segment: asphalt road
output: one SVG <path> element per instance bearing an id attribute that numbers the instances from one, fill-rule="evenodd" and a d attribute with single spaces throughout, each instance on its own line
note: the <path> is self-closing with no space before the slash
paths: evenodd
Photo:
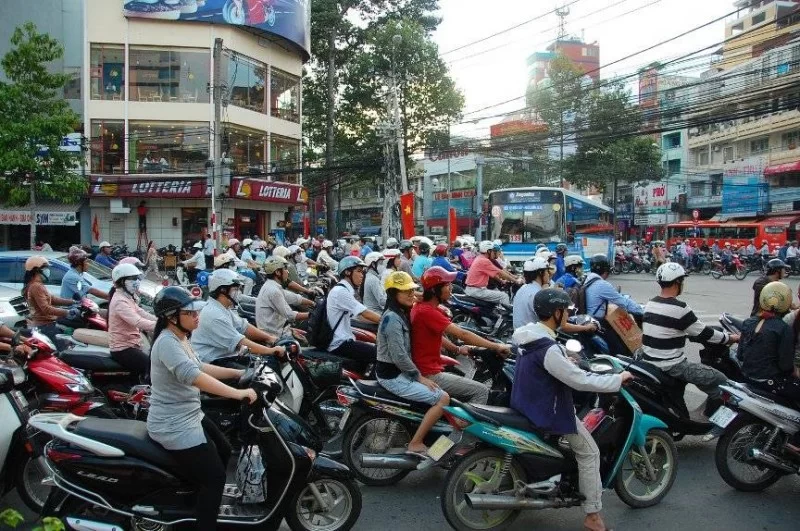
<path id="1" fill-rule="evenodd" d="M 786 477 L 763 493 L 750 494 L 737 492 L 725 484 L 717 473 L 713 460 L 714 443 L 704 443 L 694 436 L 677 443 L 679 455 L 677 479 L 672 489 L 660 505 L 649 509 L 633 510 L 620 501 L 612 490 L 603 494 L 606 523 L 618 530 L 743 530 L 800 530 L 800 477 Z M 396 486 L 381 488 L 362 486 L 363 510 L 355 530 L 429 531 L 450 529 L 441 511 L 439 495 L 446 472 L 435 469 L 409 475 Z M 713 325 L 722 311 L 744 317 L 748 315 L 752 299 L 751 286 L 756 277 L 752 274 L 743 281 L 727 278 L 716 280 L 698 274 L 687 279 L 683 297 L 703 321 Z M 581 529 L 582 513 L 579 508 L 524 513 L 510 529 L 519 531 L 537 529 L 550 531 Z M 621 286 L 623 291 L 641 303 L 655 295 L 657 286 L 651 275 L 632 274 L 611 277 L 611 282 Z M 690 385 L 687 391 L 687 400 L 691 407 L 700 403 L 702 395 Z M 0 509 L 10 506 L 19 508 L 21 504 L 13 492 L 0 501 Z M 798 280 L 789 278 L 788 283 L 797 293 Z M 690 353 L 697 361 L 697 347 Z"/>

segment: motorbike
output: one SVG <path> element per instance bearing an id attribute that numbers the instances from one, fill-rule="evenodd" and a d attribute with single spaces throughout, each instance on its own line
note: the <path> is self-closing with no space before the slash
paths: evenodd
<path id="1" fill-rule="evenodd" d="M 194 523 L 195 486 L 186 482 L 171 454 L 149 438 L 145 422 L 129 420 L 103 420 L 79 417 L 71 414 L 41 414 L 31 417 L 28 423 L 54 437 L 45 450 L 46 462 L 56 488 L 51 494 L 43 511 L 60 517 L 70 529 L 96 531 L 123 529 L 138 531 L 169 528 L 174 525 Z M 253 405 L 242 405 L 243 433 L 246 442 L 239 459 L 236 482 L 227 484 L 218 519 L 219 524 L 235 526 L 257 526 L 261 529 L 277 529 L 284 517 L 292 530 L 347 531 L 354 525 L 361 512 L 361 494 L 347 467 L 332 460 L 320 451 L 322 444 L 312 428 L 276 399 L 283 389 L 280 379 L 264 362 L 255 368 L 249 385 L 259 397 Z"/>
<path id="2" fill-rule="evenodd" d="M 709 274 L 715 279 L 719 279 L 725 276 L 733 276 L 738 280 L 744 280 L 749 271 L 748 267 L 744 265 L 740 259 L 738 254 L 733 254 L 731 259 L 727 266 L 724 264 L 719 256 L 714 256 L 713 264 Z"/>
<path id="3" fill-rule="evenodd" d="M 65 317 L 58 319 L 57 325 L 60 330 L 67 332 L 71 330 L 86 328 L 93 330 L 97 330 L 108 331 L 108 324 L 106 319 L 100 315 L 100 308 L 94 301 L 86 297 L 83 298 L 76 300 L 76 306 L 79 310 L 79 315 L 72 319 Z"/>
<path id="4" fill-rule="evenodd" d="M 800 474 L 800 445 L 797 440 L 797 435 L 800 430 L 800 404 L 752 386 L 731 381 L 721 387 L 723 404 L 710 419 L 713 423 L 724 430 L 717 443 L 715 454 L 715 461 L 718 472 L 727 484 L 740 491 L 753 492 L 762 491 L 775 483 L 784 476 Z"/>
<path id="5" fill-rule="evenodd" d="M 583 497 L 578 491 L 577 463 L 568 446 L 563 444 L 559 435 L 544 433 L 513 409 L 466 404 L 447 406 L 445 416 L 454 428 L 449 437 L 441 437 L 429 450 L 428 455 L 440 461 L 455 460 L 443 485 L 440 497 L 443 512 L 449 524 L 458 531 L 503 529 L 512 523 L 522 511 L 573 507 L 581 504 Z M 667 495 L 675 480 L 678 461 L 677 450 L 662 421 L 642 412 L 632 394 L 623 388 L 616 394 L 595 395 L 595 407 L 582 418 L 601 452 L 600 471 L 604 488 L 614 488 L 621 500 L 635 509 L 657 505 Z M 618 361 L 611 357 L 605 356 L 593 360 L 592 369 L 601 373 L 623 370 Z"/>
<path id="6" fill-rule="evenodd" d="M 484 300 L 463 295 L 452 294 L 447 302 L 448 307 L 452 313 L 452 319 L 453 323 L 473 331 L 478 331 L 501 341 L 509 339 L 514 332 L 512 314 L 513 306 L 509 305 L 492 303 Z"/>

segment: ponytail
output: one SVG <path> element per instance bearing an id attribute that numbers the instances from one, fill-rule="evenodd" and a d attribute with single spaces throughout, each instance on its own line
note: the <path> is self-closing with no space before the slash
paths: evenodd
<path id="1" fill-rule="evenodd" d="M 27 296 L 30 283 L 34 280 L 39 273 L 39 268 L 34 268 L 36 269 L 30 270 L 25 272 L 23 280 L 23 287 L 21 291 L 23 297 L 27 300 Z"/>
<path id="2" fill-rule="evenodd" d="M 156 340 L 162 331 L 167 328 L 169 322 L 167 316 L 158 317 L 154 331 L 153 336 L 152 344 L 154 344 Z"/>

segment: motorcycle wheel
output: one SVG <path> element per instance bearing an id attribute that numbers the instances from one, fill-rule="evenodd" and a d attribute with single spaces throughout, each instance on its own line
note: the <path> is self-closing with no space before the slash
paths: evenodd
<path id="1" fill-rule="evenodd" d="M 634 268 L 634 271 L 637 273 L 642 273 L 644 269 L 642 265 L 640 264 L 636 264 Z"/>
<path id="2" fill-rule="evenodd" d="M 457 531 L 491 530 L 495 531 L 505 529 L 517 519 L 522 510 L 516 509 L 487 511 L 470 509 L 466 502 L 465 495 L 476 491 L 483 492 L 484 484 L 495 479 L 501 472 L 505 456 L 503 452 L 493 449 L 485 449 L 472 452 L 459 461 L 457 465 L 448 472 L 440 497 L 442 510 L 448 523 Z M 515 498 L 514 489 L 519 482 L 527 483 L 526 475 L 516 460 L 512 460 L 507 474 L 501 479 L 497 488 L 485 492 L 495 494 L 505 494 L 511 498 Z"/>
<path id="3" fill-rule="evenodd" d="M 17 493 L 24 504 L 37 514 L 40 514 L 51 491 L 52 487 L 43 485 L 41 481 L 50 475 L 44 462 L 45 458 L 42 456 L 36 457 L 27 452 L 24 452 L 22 461 L 16 468 L 16 472 L 15 485 Z"/>
<path id="4" fill-rule="evenodd" d="M 715 269 L 710 271 L 710 276 L 711 276 L 715 279 L 720 279 L 722 275 L 722 272 L 719 270 Z"/>
<path id="5" fill-rule="evenodd" d="M 744 267 L 739 266 L 741 267 L 737 267 L 736 271 L 734 273 L 735 278 L 738 280 L 744 280 L 748 273 L 747 269 Z"/>
<path id="6" fill-rule="evenodd" d="M 411 439 L 410 430 L 399 420 L 385 416 L 369 414 L 361 417 L 348 427 L 344 436 L 342 445 L 344 461 L 359 481 L 367 485 L 376 486 L 386 486 L 395 484 L 404 478 L 411 470 L 372 468 L 362 468 L 361 463 L 361 455 L 365 453 L 387 453 L 389 449 L 398 448 L 405 450 Z"/>
<path id="7" fill-rule="evenodd" d="M 701 271 L 704 275 L 708 275 L 711 271 L 712 270 L 710 262 L 704 262 L 702 266 L 701 267 Z"/>
<path id="8" fill-rule="evenodd" d="M 461 327 L 465 326 L 469 328 L 473 328 L 475 329 L 479 328 L 477 322 L 474 317 L 465 313 L 458 312 L 454 314 L 452 321 L 455 325 L 456 324 Z"/>
<path id="9" fill-rule="evenodd" d="M 627 274 L 631 273 L 632 269 L 630 262 L 626 262 L 622 265 L 621 269 L 622 273 Z"/>
<path id="10" fill-rule="evenodd" d="M 329 506 L 321 507 L 310 484 L 299 490 L 287 501 L 285 513 L 286 522 L 293 531 L 346 531 L 352 528 L 360 515 L 362 507 L 362 499 L 360 491 L 355 481 L 329 478 L 321 478 L 312 482 L 321 497 Z"/>
<path id="11" fill-rule="evenodd" d="M 633 508 L 641 508 L 648 507 L 658 504 L 670 490 L 676 478 L 678 458 L 677 449 L 671 436 L 663 430 L 652 430 L 647 433 L 644 448 L 656 473 L 656 480 L 647 480 L 647 473 L 643 459 L 638 448 L 631 448 L 616 476 L 614 487 L 617 494 L 623 502 Z M 642 493 L 633 492 L 634 483 L 641 486 Z"/>
<path id="12" fill-rule="evenodd" d="M 740 413 L 726 429 L 719 439 L 715 451 L 715 464 L 720 475 L 727 484 L 740 491 L 749 492 L 759 492 L 771 486 L 782 477 L 781 473 L 764 465 L 751 461 L 749 451 L 754 448 L 762 448 L 768 439 L 772 430 L 768 425 L 748 415 Z"/>
<path id="13" fill-rule="evenodd" d="M 617 264 L 615 264 L 612 269 L 612 273 L 617 274 L 621 274 L 622 272 L 622 267 Z"/>

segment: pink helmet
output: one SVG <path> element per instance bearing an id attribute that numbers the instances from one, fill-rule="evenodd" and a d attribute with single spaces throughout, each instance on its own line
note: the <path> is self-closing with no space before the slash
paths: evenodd
<path id="1" fill-rule="evenodd" d="M 131 264 L 141 269 L 145 267 L 145 264 L 140 261 L 137 257 L 130 256 L 125 258 L 124 258 L 119 261 L 118 264 Z"/>

